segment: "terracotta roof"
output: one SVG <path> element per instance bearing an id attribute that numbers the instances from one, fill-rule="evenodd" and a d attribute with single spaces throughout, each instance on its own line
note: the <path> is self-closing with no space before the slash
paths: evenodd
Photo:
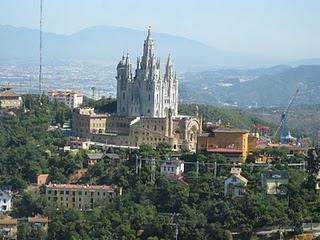
<path id="1" fill-rule="evenodd" d="M 242 150 L 238 149 L 226 148 L 208 148 L 207 151 L 209 152 L 224 153 L 242 153 Z"/>
<path id="2" fill-rule="evenodd" d="M 20 97 L 20 95 L 13 92 L 9 90 L 4 90 L 6 91 L 1 91 L 0 93 L 0 97 Z"/>
<path id="3" fill-rule="evenodd" d="M 75 94 L 79 96 L 83 96 L 84 95 L 79 92 L 75 91 L 48 91 L 48 95 L 51 96 L 55 97 L 56 96 L 66 96 L 75 95 Z"/>
<path id="4" fill-rule="evenodd" d="M 48 188 L 53 189 L 67 189 L 84 190 L 113 190 L 113 191 L 118 187 L 115 185 L 87 185 L 79 184 L 81 185 L 75 184 L 50 184 L 45 186 Z"/>
<path id="5" fill-rule="evenodd" d="M 28 217 L 28 222 L 31 223 L 40 223 L 38 222 L 44 223 L 48 223 L 49 221 L 47 216 L 36 216 L 32 217 Z"/>
<path id="6" fill-rule="evenodd" d="M 11 218 L 9 217 L 4 218 L 0 219 L 0 225 L 17 225 L 17 219 Z"/>

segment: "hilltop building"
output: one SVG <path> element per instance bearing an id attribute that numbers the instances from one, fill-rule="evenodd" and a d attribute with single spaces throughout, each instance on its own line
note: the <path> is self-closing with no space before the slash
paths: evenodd
<path id="1" fill-rule="evenodd" d="M 93 141 L 106 143 L 111 145 L 132 146 L 137 147 L 143 144 L 148 144 L 155 147 L 161 142 L 167 142 L 171 145 L 173 150 L 187 149 L 188 150 L 195 150 L 198 136 L 202 131 L 202 119 L 198 115 L 194 116 L 183 116 L 178 114 L 178 80 L 174 71 L 170 54 L 166 62 L 165 73 L 161 77 L 160 68 L 160 60 L 156 58 L 155 54 L 154 43 L 151 34 L 151 30 L 149 27 L 146 41 L 145 39 L 141 60 L 138 58 L 135 72 L 133 76 L 129 55 L 123 56 L 117 67 L 117 115 L 108 116 L 103 121 L 107 126 L 94 132 L 89 128 L 89 123 L 83 124 L 79 119 L 81 114 L 74 113 L 73 129 L 76 136 L 85 138 L 89 138 Z"/>
<path id="2" fill-rule="evenodd" d="M 74 108 L 78 108 L 83 102 L 83 94 L 79 93 L 81 92 L 73 91 L 50 91 L 49 90 L 48 95 L 50 101 L 55 101 L 63 103 L 69 107 L 73 109 Z"/>
<path id="3" fill-rule="evenodd" d="M 187 149 L 188 150 L 195 150 L 196 146 L 197 136 L 202 132 L 202 119 L 197 116 L 182 116 L 178 114 L 178 80 L 172 64 L 171 56 L 169 54 L 165 67 L 165 73 L 161 77 L 160 66 L 160 59 L 156 59 L 154 44 L 151 34 L 151 30 L 149 27 L 147 37 L 144 43 L 142 59 L 137 58 L 137 64 L 135 72 L 133 77 L 132 70 L 132 66 L 130 62 L 129 56 L 123 56 L 117 67 L 117 115 L 108 118 L 107 131 L 110 135 L 108 138 L 108 142 L 113 144 L 122 145 L 138 146 L 142 144 L 148 144 L 155 147 L 161 142 L 167 142 L 171 145 L 173 150 Z"/>
<path id="4" fill-rule="evenodd" d="M 173 116 L 178 116 L 178 80 L 174 71 L 170 55 L 169 55 L 166 63 L 164 76 L 162 78 L 160 71 L 160 59 L 157 59 L 155 55 L 154 43 L 151 34 L 151 29 L 149 26 L 147 38 L 144 43 L 142 59 L 137 58 L 137 64 L 134 77 L 132 73 L 132 67 L 130 61 L 129 56 L 123 56 L 117 67 L 117 114 L 123 116 L 132 116 L 136 117 L 140 116 L 151 117 L 166 117 L 168 114 L 170 108 Z"/>

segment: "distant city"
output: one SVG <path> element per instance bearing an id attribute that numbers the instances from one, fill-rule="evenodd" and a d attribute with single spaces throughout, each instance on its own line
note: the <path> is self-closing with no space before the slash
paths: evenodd
<path id="1" fill-rule="evenodd" d="M 90 97 L 92 93 L 91 87 L 96 87 L 96 97 L 99 98 L 102 96 L 115 97 L 116 89 L 115 70 L 115 66 L 98 63 L 93 63 L 74 61 L 63 61 L 65 62 L 60 62 L 45 64 L 43 70 L 43 90 L 46 92 L 53 89 L 64 89 L 81 91 L 81 92 Z M 5 63 L 0 63 L 0 86 L 9 82 L 16 92 L 22 94 L 27 93 L 38 93 L 38 78 L 39 67 L 37 63 L 32 64 L 24 62 L 12 61 Z"/>

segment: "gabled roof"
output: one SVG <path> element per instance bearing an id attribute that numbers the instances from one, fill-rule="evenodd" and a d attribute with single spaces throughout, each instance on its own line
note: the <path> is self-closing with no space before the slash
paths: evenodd
<path id="1" fill-rule="evenodd" d="M 118 154 L 112 153 L 106 153 L 105 156 L 110 159 L 119 159 L 120 158 Z"/>
<path id="2" fill-rule="evenodd" d="M 104 153 L 88 153 L 87 155 L 90 160 L 95 160 L 102 159 L 104 157 Z"/>
<path id="3" fill-rule="evenodd" d="M 236 178 L 240 180 L 240 181 L 245 183 L 246 185 L 248 181 L 245 177 L 244 177 L 240 175 L 233 174 L 229 174 L 231 175 L 227 178 L 226 179 L 226 180 L 232 178 Z"/>

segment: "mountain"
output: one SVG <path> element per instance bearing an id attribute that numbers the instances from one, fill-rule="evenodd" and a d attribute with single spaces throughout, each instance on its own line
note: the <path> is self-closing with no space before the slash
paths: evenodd
<path id="1" fill-rule="evenodd" d="M 300 91 L 295 101 L 296 104 L 313 103 L 320 103 L 320 81 L 320 65 L 306 65 L 295 67 L 291 67 L 283 65 L 270 68 L 262 69 L 238 70 L 220 70 L 208 72 L 186 73 L 180 85 L 184 85 L 181 89 L 181 98 L 186 102 L 195 102 L 199 101 L 205 103 L 231 105 L 235 105 L 243 107 L 254 106 L 286 106 L 298 87 Z M 203 96 L 207 96 L 205 99 Z"/>
<path id="2" fill-rule="evenodd" d="M 129 52 L 133 60 L 142 54 L 142 45 L 146 36 L 146 32 L 121 27 L 103 26 L 90 27 L 70 35 L 58 34 L 43 32 L 43 52 L 44 60 L 90 60 L 107 62 L 116 65 L 122 54 Z M 153 33 L 157 55 L 164 61 L 170 52 L 173 57 L 174 61 L 178 68 L 188 69 L 189 71 L 202 69 L 202 70 L 214 67 L 229 66 L 243 66 L 250 65 L 267 64 L 273 61 L 262 56 L 247 55 L 222 51 L 216 49 L 203 43 L 182 37 L 161 33 Z M 19 28 L 6 25 L 0 25 L 0 37 L 1 41 L 0 48 L 0 59 L 26 59 L 33 60 L 38 59 L 39 51 L 39 31 L 26 28 Z"/>

